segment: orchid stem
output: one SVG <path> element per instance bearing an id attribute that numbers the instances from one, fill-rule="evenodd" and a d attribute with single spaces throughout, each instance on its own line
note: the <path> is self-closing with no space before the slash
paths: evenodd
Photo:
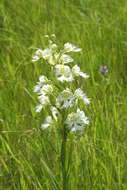
<path id="1" fill-rule="evenodd" d="M 64 126 L 63 135 L 63 136 L 61 148 L 61 155 L 62 169 L 62 174 L 63 186 L 63 190 L 67 190 L 67 178 L 66 163 L 66 151 L 67 137 L 67 132 L 65 127 Z"/>

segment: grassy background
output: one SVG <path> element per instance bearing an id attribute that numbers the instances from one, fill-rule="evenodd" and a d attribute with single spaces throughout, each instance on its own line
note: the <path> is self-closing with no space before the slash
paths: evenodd
<path id="1" fill-rule="evenodd" d="M 38 130 L 40 126 L 43 115 L 40 118 L 34 111 L 36 103 L 33 87 L 38 79 L 39 75 L 47 72 L 42 64 L 32 64 L 31 57 L 35 47 L 45 47 L 44 35 L 55 33 L 58 41 L 60 45 L 68 41 L 77 45 L 83 49 L 83 54 L 74 58 L 82 69 L 90 75 L 90 79 L 84 85 L 92 103 L 86 112 L 90 118 L 90 125 L 86 128 L 84 136 L 76 142 L 72 139 L 73 147 L 73 156 L 70 165 L 70 179 L 68 185 L 68 190 L 127 190 L 127 89 L 127 7 L 127 0 L 86 0 L 12 0 L 0 0 L 0 132 L 0 190 L 57 190 L 62 189 L 61 169 L 60 160 L 60 149 L 61 141 L 56 134 L 52 134 L 47 132 L 43 133 Z M 99 72 L 100 63 L 108 66 L 109 72 L 107 76 L 108 80 L 104 80 Z"/>

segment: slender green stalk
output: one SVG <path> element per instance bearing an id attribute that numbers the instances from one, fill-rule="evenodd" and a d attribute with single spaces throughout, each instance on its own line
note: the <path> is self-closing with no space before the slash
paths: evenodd
<path id="1" fill-rule="evenodd" d="M 66 153 L 67 139 L 67 132 L 65 127 L 64 126 L 63 132 L 63 136 L 61 148 L 61 156 L 62 170 L 62 174 L 63 186 L 63 190 L 67 190 L 67 178 L 66 163 Z"/>

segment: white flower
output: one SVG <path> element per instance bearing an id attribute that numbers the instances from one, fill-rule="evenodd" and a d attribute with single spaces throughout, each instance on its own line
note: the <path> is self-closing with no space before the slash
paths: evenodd
<path id="1" fill-rule="evenodd" d="M 56 99 L 56 106 L 59 108 L 63 109 L 64 108 L 68 108 L 73 106 L 74 104 L 74 100 L 73 93 L 69 90 L 71 89 L 66 88 L 66 90 L 64 90 L 60 93 Z"/>
<path id="2" fill-rule="evenodd" d="M 46 60 L 50 58 L 52 55 L 52 50 L 49 48 L 47 48 L 43 50 L 42 53 L 42 58 Z"/>
<path id="3" fill-rule="evenodd" d="M 40 103 L 42 106 L 43 107 L 51 103 L 50 102 L 50 101 L 48 96 L 41 94 L 43 95 L 38 96 L 38 98 L 40 102 Z"/>
<path id="4" fill-rule="evenodd" d="M 35 53 L 36 55 L 41 56 L 43 54 L 43 50 L 38 48 Z"/>
<path id="5" fill-rule="evenodd" d="M 47 62 L 50 67 L 50 71 L 54 73 L 55 77 L 58 81 L 63 82 L 61 88 L 65 88 L 58 94 L 57 95 L 58 91 L 54 92 L 54 86 L 52 82 L 48 80 L 48 78 L 43 75 L 40 76 L 39 80 L 36 84 L 34 88 L 34 91 L 37 95 L 38 100 L 39 104 L 36 107 L 36 112 L 42 112 L 40 111 L 44 108 L 51 113 L 45 119 L 41 126 L 42 129 L 45 129 L 52 125 L 56 124 L 58 121 L 60 114 L 65 114 L 64 118 L 61 118 L 63 123 L 64 123 L 69 130 L 67 131 L 73 132 L 77 132 L 82 133 L 84 128 L 88 123 L 89 125 L 89 121 L 84 112 L 85 111 L 81 111 L 78 107 L 80 102 L 80 100 L 85 104 L 89 104 L 90 102 L 89 98 L 87 98 L 85 93 L 79 88 L 74 91 L 72 90 L 71 92 L 71 87 L 72 83 L 69 85 L 70 89 L 65 87 L 67 87 L 67 83 L 65 82 L 71 82 L 76 78 L 74 77 L 79 77 L 88 78 L 89 76 L 85 73 L 81 71 L 79 66 L 77 65 L 73 66 L 69 66 L 69 63 L 73 62 L 75 60 L 69 55 L 69 52 L 80 52 L 82 49 L 68 42 L 64 44 L 64 48 L 63 49 L 59 49 L 53 38 L 55 38 L 55 34 L 53 34 L 49 36 L 47 35 L 44 37 L 48 38 L 48 44 L 47 48 L 43 49 L 37 49 L 33 55 L 32 60 L 34 62 L 38 61 L 39 59 L 43 59 L 44 62 Z M 77 108 L 78 108 L 76 112 L 71 111 L 76 109 Z M 57 83 L 56 86 L 57 90 L 60 90 L 57 87 Z M 54 104 L 54 97 L 55 99 L 55 107 Z M 51 76 L 52 76 L 50 72 L 49 74 Z M 55 82 L 54 79 L 53 82 Z M 44 107 L 47 106 L 46 108 Z"/>
<path id="6" fill-rule="evenodd" d="M 76 89 L 74 95 L 75 98 L 83 100 L 83 101 L 85 104 L 89 104 L 90 102 L 90 101 L 86 96 L 83 91 L 79 88 L 80 89 Z"/>
<path id="7" fill-rule="evenodd" d="M 50 84 L 46 84 L 40 89 L 40 93 L 38 94 L 43 95 L 48 95 L 52 93 L 53 91 L 53 86 Z"/>
<path id="8" fill-rule="evenodd" d="M 57 64 L 57 60 L 54 58 L 56 57 L 50 56 L 48 60 L 47 60 L 50 65 L 56 65 Z"/>
<path id="9" fill-rule="evenodd" d="M 49 48 L 47 48 L 43 50 L 39 49 L 37 49 L 33 57 L 32 56 L 32 61 L 35 62 L 39 60 L 41 58 L 46 59 L 44 60 L 48 60 L 52 55 L 52 50 Z"/>
<path id="10" fill-rule="evenodd" d="M 40 93 L 40 85 L 38 84 L 34 86 L 34 92 L 39 93 Z"/>
<path id="11" fill-rule="evenodd" d="M 32 62 L 35 62 L 39 60 L 42 56 L 43 50 L 39 49 L 37 49 L 33 57 L 32 58 Z"/>
<path id="12" fill-rule="evenodd" d="M 57 118 L 58 112 L 57 108 L 53 106 L 51 106 L 50 109 L 52 113 L 52 115 L 56 122 L 58 119 Z"/>
<path id="13" fill-rule="evenodd" d="M 48 82 L 48 78 L 46 76 L 42 75 L 39 77 L 39 81 L 41 84 L 44 83 Z"/>
<path id="14" fill-rule="evenodd" d="M 49 35 L 44 35 L 45 38 L 49 38 Z"/>
<path id="15" fill-rule="evenodd" d="M 35 55 L 32 57 L 32 62 L 35 62 L 39 60 L 40 59 L 39 56 Z"/>
<path id="16" fill-rule="evenodd" d="M 35 92 L 39 94 L 41 89 L 43 85 L 49 82 L 49 80 L 47 79 L 48 78 L 43 75 L 42 74 L 39 78 L 39 82 L 36 83 L 38 84 L 34 86 L 34 92 Z"/>
<path id="17" fill-rule="evenodd" d="M 72 68 L 72 72 L 74 76 L 80 76 L 84 78 L 88 78 L 89 76 L 85 73 L 81 71 L 79 66 L 77 65 L 76 65 Z"/>
<path id="18" fill-rule="evenodd" d="M 48 57 L 47 62 L 51 65 L 56 65 L 57 63 L 58 58 L 60 54 L 56 52 L 55 52 L 50 56 Z M 53 49 L 53 51 L 54 51 L 54 50 Z"/>
<path id="19" fill-rule="evenodd" d="M 62 54 L 60 58 L 60 62 L 62 62 L 64 64 L 68 63 L 73 62 L 73 58 L 70 56 L 66 54 Z"/>
<path id="20" fill-rule="evenodd" d="M 73 78 L 71 70 L 69 66 L 59 64 L 55 66 L 55 73 L 57 80 L 61 81 L 61 82 L 65 81 L 69 82 L 73 80 Z"/>
<path id="21" fill-rule="evenodd" d="M 43 106 L 40 104 L 38 105 L 37 105 L 35 109 L 36 111 L 37 112 L 41 112 Z"/>
<path id="22" fill-rule="evenodd" d="M 39 49 L 37 49 L 33 57 L 32 58 L 33 63 L 34 62 L 40 60 L 38 59 L 42 58 L 48 62 L 49 64 L 53 65 L 57 64 L 57 59 L 59 55 L 56 51 L 57 47 L 57 45 L 53 43 L 52 43 L 49 45 L 51 46 L 43 50 Z"/>
<path id="23" fill-rule="evenodd" d="M 41 112 L 42 108 L 43 108 L 47 105 L 51 103 L 50 102 L 49 97 L 43 94 L 38 96 L 38 101 L 39 99 L 40 104 L 36 106 L 35 110 L 37 111 L 35 112 Z"/>
<path id="24" fill-rule="evenodd" d="M 79 131 L 82 132 L 84 128 L 85 125 L 89 124 L 89 120 L 88 119 L 85 115 L 85 113 L 78 108 L 76 113 L 73 112 L 69 114 L 65 122 L 65 125 L 66 123 L 68 129 L 69 129 L 73 132 Z"/>
<path id="25" fill-rule="evenodd" d="M 42 129 L 46 129 L 47 128 L 53 124 L 53 120 L 51 116 L 47 116 L 44 122 L 41 126 Z"/>
<path id="26" fill-rule="evenodd" d="M 56 35 L 53 33 L 51 36 L 51 37 L 56 38 Z"/>
<path id="27" fill-rule="evenodd" d="M 39 96 L 38 97 L 39 102 L 40 100 L 40 104 L 36 106 L 36 109 L 35 107 L 36 112 L 41 112 L 42 108 L 46 107 L 45 106 L 50 104 L 50 102 L 49 97 L 43 94 Z"/>
<path id="28" fill-rule="evenodd" d="M 65 52 L 79 52 L 83 49 L 77 47 L 74 45 L 68 42 L 64 44 L 64 48 Z"/>
<path id="29" fill-rule="evenodd" d="M 54 42 L 51 46 L 51 48 L 54 52 L 55 50 L 56 52 L 57 46 Z"/>
<path id="30" fill-rule="evenodd" d="M 38 94 L 38 99 L 40 103 L 37 107 L 36 105 L 36 112 L 40 112 L 44 106 L 48 105 L 49 103 L 50 105 L 50 101 L 48 95 L 50 95 L 53 91 L 53 87 L 51 84 L 47 84 L 50 83 L 50 82 L 47 77 L 46 77 L 43 75 L 41 75 L 39 79 L 39 83 L 38 81 L 36 86 L 35 84 L 34 91 L 35 92 Z"/>

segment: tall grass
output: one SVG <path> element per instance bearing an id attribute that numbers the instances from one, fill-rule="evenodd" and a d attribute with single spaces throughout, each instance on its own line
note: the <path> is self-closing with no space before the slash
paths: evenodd
<path id="1" fill-rule="evenodd" d="M 84 136 L 79 140 L 72 139 L 67 148 L 67 155 L 69 158 L 69 171 L 68 190 L 82 190 L 86 189 L 91 190 L 109 190 L 127 190 L 127 155 L 126 151 L 127 143 L 127 90 L 126 86 L 127 80 L 127 2 L 124 0 L 99 0 L 95 1 L 89 0 L 81 0 L 77 1 L 71 0 L 54 0 L 50 1 L 46 0 L 1 0 L 0 3 L 0 190 L 39 190 L 57 190 L 62 189 L 61 160 L 60 153 L 61 141 L 58 137 L 57 133 L 52 134 L 47 132 L 40 131 L 40 125 L 43 118 L 38 118 L 35 112 L 36 98 L 33 92 L 33 87 L 40 74 L 48 72 L 46 67 L 41 64 L 36 64 L 31 62 L 31 56 L 36 47 L 44 47 L 45 43 L 43 35 L 48 34 L 55 33 L 61 46 L 64 42 L 70 41 L 83 49 L 82 56 L 75 55 L 75 59 L 82 69 L 90 75 L 90 80 L 81 85 L 87 89 L 88 94 L 92 101 L 91 105 L 87 110 L 87 114 L 90 118 L 90 125 L 85 130 Z M 107 65 L 109 72 L 105 81 L 99 71 L 100 64 Z M 69 151 L 71 149 L 72 156 Z"/>

